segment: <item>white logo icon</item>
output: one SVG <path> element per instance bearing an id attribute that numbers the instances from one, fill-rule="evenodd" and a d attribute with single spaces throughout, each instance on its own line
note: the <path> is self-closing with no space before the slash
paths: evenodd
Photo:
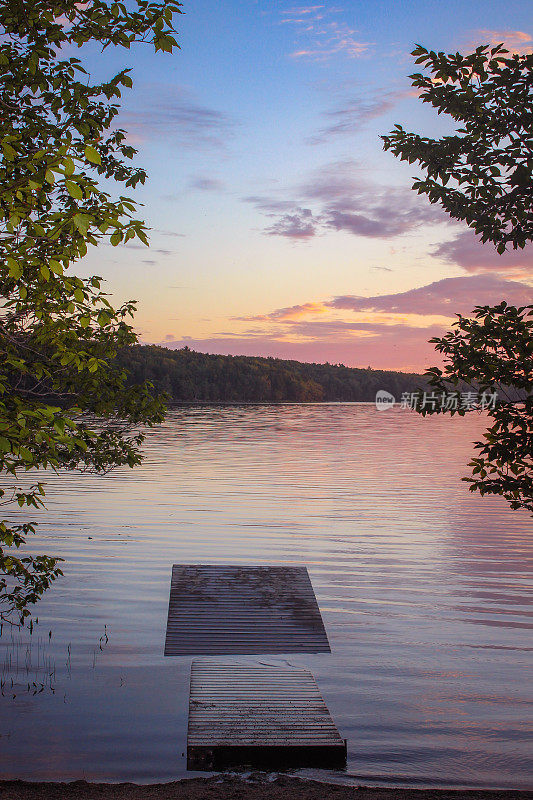
<path id="1" fill-rule="evenodd" d="M 375 402 L 377 410 L 381 411 L 389 409 L 393 407 L 395 403 L 395 397 L 390 393 L 384 390 L 379 390 L 376 394 Z"/>

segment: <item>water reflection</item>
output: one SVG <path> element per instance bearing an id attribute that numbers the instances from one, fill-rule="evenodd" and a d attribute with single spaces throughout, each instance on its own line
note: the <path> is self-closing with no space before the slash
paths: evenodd
<path id="1" fill-rule="evenodd" d="M 308 667 L 315 675 L 337 725 L 348 740 L 348 780 L 398 780 L 521 787 L 533 783 L 533 770 L 528 762 L 527 670 L 531 665 L 530 566 L 533 549 L 530 518 L 494 498 L 471 496 L 460 479 L 484 424 L 480 417 L 424 419 L 399 409 L 381 414 L 370 406 L 339 405 L 182 409 L 173 410 L 163 426 L 148 433 L 146 463 L 137 471 L 121 470 L 107 476 L 49 476 L 49 512 L 36 514 L 41 524 L 34 547 L 66 557 L 65 576 L 41 603 L 36 639 L 54 631 L 46 655 L 55 664 L 54 691 L 2 697 L 0 768 L 4 777 L 75 778 L 145 781 L 168 780 L 185 775 L 185 747 L 190 659 L 162 657 L 172 563 L 301 564 L 308 566 L 332 646 L 332 655 L 288 656 L 283 660 Z M 4 630 L 0 664 L 10 646 Z M 104 629 L 109 641 L 100 650 Z"/>

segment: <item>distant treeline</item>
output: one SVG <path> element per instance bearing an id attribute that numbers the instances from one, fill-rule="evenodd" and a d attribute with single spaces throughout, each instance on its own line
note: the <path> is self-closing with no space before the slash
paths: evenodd
<path id="1" fill-rule="evenodd" d="M 374 401 L 377 390 L 384 389 L 399 399 L 402 392 L 412 392 L 425 383 L 420 375 L 370 369 L 349 368 L 342 365 L 307 363 L 271 358 L 240 356 L 208 355 L 187 349 L 171 350 L 163 347 L 138 345 L 119 352 L 118 361 L 130 374 L 129 380 L 131 384 L 147 380 L 153 383 L 157 391 L 165 392 L 176 402 L 309 402 L 332 401 Z"/>

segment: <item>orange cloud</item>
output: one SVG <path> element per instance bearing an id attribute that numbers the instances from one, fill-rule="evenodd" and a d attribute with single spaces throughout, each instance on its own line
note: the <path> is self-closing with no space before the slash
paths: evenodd
<path id="1" fill-rule="evenodd" d="M 372 296 L 344 295 L 328 301 L 311 302 L 276 310 L 263 316 L 238 318 L 242 322 L 254 322 L 237 330 L 214 332 L 203 338 L 185 338 L 163 341 L 164 346 L 172 348 L 188 347 L 201 352 L 241 355 L 269 356 L 316 362 L 344 363 L 349 366 L 365 366 L 369 364 L 375 368 L 419 370 L 439 360 L 429 339 L 444 335 L 456 313 L 470 314 L 475 303 L 493 305 L 504 298 L 513 305 L 522 305 L 533 298 L 533 287 L 490 274 L 480 274 L 466 277 L 446 278 L 428 285 L 393 294 Z"/>
<path id="2" fill-rule="evenodd" d="M 533 54 L 533 39 L 531 35 L 523 31 L 515 30 L 495 30 L 482 29 L 475 31 L 467 46 L 470 50 L 483 44 L 495 45 L 503 43 L 510 53 L 522 54 L 523 55 Z"/>
<path id="3" fill-rule="evenodd" d="M 330 310 L 323 302 L 309 302 L 299 305 L 278 309 L 266 315 L 257 315 L 255 316 L 232 318 L 240 321 L 267 321 L 282 322 L 300 319 L 309 316 L 326 313 Z"/>

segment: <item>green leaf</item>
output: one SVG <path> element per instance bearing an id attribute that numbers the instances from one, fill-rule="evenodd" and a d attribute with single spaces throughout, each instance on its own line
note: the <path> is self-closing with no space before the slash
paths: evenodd
<path id="1" fill-rule="evenodd" d="M 55 260 L 51 259 L 49 262 L 49 267 L 52 272 L 57 275 L 62 275 L 63 273 L 63 267 L 61 263 Z"/>
<path id="2" fill-rule="evenodd" d="M 17 154 L 15 150 L 7 143 L 3 142 L 2 146 L 4 157 L 8 162 L 14 160 Z"/>
<path id="3" fill-rule="evenodd" d="M 9 269 L 9 276 L 15 279 L 19 279 L 22 275 L 22 268 L 18 261 L 9 256 L 6 259 L 7 264 Z"/>
<path id="4" fill-rule="evenodd" d="M 97 165 L 101 164 L 101 159 L 100 155 L 96 149 L 90 145 L 85 146 L 85 156 L 88 161 L 92 163 Z"/>
<path id="5" fill-rule="evenodd" d="M 26 462 L 30 462 L 33 460 L 33 456 L 30 450 L 24 446 L 23 446 L 19 448 L 19 457 L 25 461 Z"/>
<path id="6" fill-rule="evenodd" d="M 69 195 L 75 199 L 81 200 L 83 197 L 83 193 L 81 187 L 76 183 L 67 179 L 65 182 L 65 187 L 68 191 Z"/>
<path id="7" fill-rule="evenodd" d="M 72 158 L 68 157 L 64 159 L 63 163 L 66 175 L 69 176 L 73 174 L 75 170 L 75 166 L 73 161 Z"/>
<path id="8" fill-rule="evenodd" d="M 73 219 L 73 222 L 75 226 L 82 235 L 86 235 L 92 220 L 88 215 L 80 214 L 76 214 Z"/>

